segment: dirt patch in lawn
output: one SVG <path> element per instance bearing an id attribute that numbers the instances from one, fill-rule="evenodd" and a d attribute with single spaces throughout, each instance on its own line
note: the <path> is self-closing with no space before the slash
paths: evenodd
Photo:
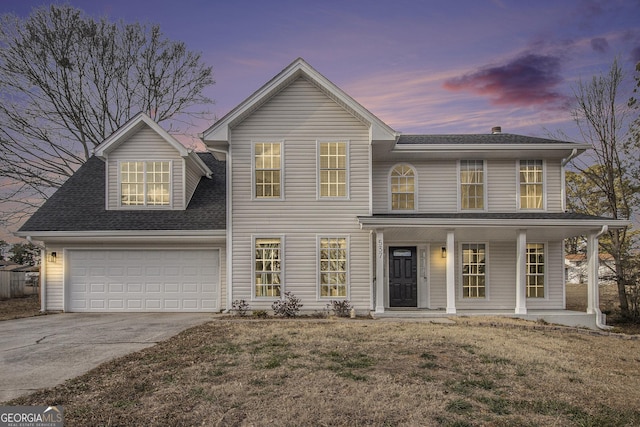
<path id="1" fill-rule="evenodd" d="M 9 320 L 19 318 L 36 316 L 40 314 L 40 304 L 38 295 L 29 295 L 31 296 L 1 300 L 0 301 L 0 320 Z"/>
<path id="2" fill-rule="evenodd" d="M 483 326 L 460 322 L 454 325 L 366 320 L 247 320 L 228 318 L 192 328 L 167 341 L 99 367 L 60 386 L 14 400 L 11 405 L 64 405 L 66 425 L 222 425 L 226 426 L 373 425 L 511 426 L 640 425 L 640 387 L 640 341 L 557 331 L 545 331 Z"/>

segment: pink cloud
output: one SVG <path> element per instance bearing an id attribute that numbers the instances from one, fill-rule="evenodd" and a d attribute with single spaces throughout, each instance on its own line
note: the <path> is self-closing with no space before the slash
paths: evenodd
<path id="1" fill-rule="evenodd" d="M 489 97 L 492 105 L 509 106 L 520 106 L 543 105 L 553 108 L 566 108 L 567 97 L 556 90 L 563 81 L 560 72 L 561 66 L 560 59 L 554 56 L 533 54 L 529 53 L 518 57 L 506 64 L 488 67 L 457 77 L 446 80 L 443 88 L 454 91 L 467 91 Z"/>

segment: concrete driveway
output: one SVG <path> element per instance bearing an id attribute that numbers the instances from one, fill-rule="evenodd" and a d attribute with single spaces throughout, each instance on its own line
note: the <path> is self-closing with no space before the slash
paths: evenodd
<path id="1" fill-rule="evenodd" d="M 38 389 L 58 385 L 66 380 L 83 374 L 100 364 L 113 359 L 145 348 L 167 339 L 192 326 L 202 324 L 214 319 L 211 313 L 108 313 L 100 314 L 64 313 L 0 322 L 0 403 L 10 400 Z"/>

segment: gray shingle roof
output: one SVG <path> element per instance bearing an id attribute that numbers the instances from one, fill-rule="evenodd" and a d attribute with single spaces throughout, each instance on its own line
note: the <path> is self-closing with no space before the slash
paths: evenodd
<path id="1" fill-rule="evenodd" d="M 217 161 L 210 153 L 199 153 L 200 157 L 213 172 L 212 179 L 202 177 L 186 210 L 105 210 L 105 162 L 93 156 L 83 165 L 42 205 L 20 229 L 19 232 L 40 231 L 100 231 L 123 230 L 224 230 L 226 226 L 226 162 Z"/>
<path id="2" fill-rule="evenodd" d="M 401 135 L 397 143 L 401 145 L 406 144 L 422 144 L 426 145 L 445 144 L 567 144 L 567 142 L 563 141 L 534 137 L 505 133 L 497 133 L 495 134 L 454 134 L 432 135 Z"/>

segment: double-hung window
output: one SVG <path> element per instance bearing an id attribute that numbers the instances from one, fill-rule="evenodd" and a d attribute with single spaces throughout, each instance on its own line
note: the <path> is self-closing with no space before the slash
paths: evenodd
<path id="1" fill-rule="evenodd" d="M 527 297 L 532 298 L 544 298 L 545 278 L 545 251 L 544 244 L 538 243 L 527 243 L 526 250 L 526 281 Z"/>
<path id="2" fill-rule="evenodd" d="M 319 193 L 319 197 L 324 198 L 348 198 L 348 142 L 318 142 L 318 155 Z"/>
<path id="3" fill-rule="evenodd" d="M 521 160 L 519 166 L 519 190 L 520 194 L 519 201 L 519 205 L 520 209 L 538 210 L 543 209 L 543 164 L 542 160 Z"/>
<path id="4" fill-rule="evenodd" d="M 170 182 L 171 176 L 170 169 L 171 161 L 129 161 L 120 163 L 120 193 L 122 206 L 168 206 L 170 203 Z"/>
<path id="5" fill-rule="evenodd" d="M 462 292 L 463 298 L 484 298 L 486 295 L 486 251 L 485 244 L 463 244 L 462 247 Z"/>
<path id="6" fill-rule="evenodd" d="M 319 275 L 320 297 L 337 298 L 346 298 L 348 295 L 348 239 L 345 237 L 321 237 L 319 240 Z"/>
<path id="7" fill-rule="evenodd" d="M 281 143 L 277 142 L 262 142 L 254 144 L 254 192 L 255 198 L 273 198 L 277 199 L 281 198 L 282 192 L 282 162 Z"/>
<path id="8" fill-rule="evenodd" d="M 462 210 L 483 210 L 485 197 L 484 176 L 484 164 L 483 160 L 460 160 L 460 206 Z"/>
<path id="9" fill-rule="evenodd" d="M 282 293 L 282 239 L 278 237 L 274 238 L 255 238 L 254 259 L 254 279 L 255 297 L 280 297 Z"/>
<path id="10" fill-rule="evenodd" d="M 415 210 L 415 171 L 410 165 L 402 164 L 393 168 L 390 178 L 391 196 L 391 206 L 392 210 Z"/>

